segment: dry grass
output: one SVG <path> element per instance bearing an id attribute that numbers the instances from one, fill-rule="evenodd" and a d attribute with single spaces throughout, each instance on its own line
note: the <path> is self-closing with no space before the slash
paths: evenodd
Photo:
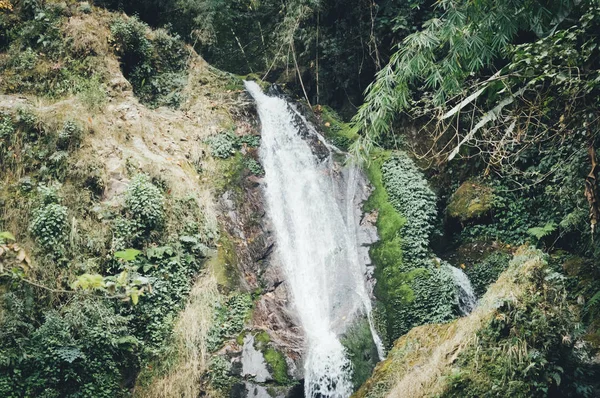
<path id="1" fill-rule="evenodd" d="M 154 377 L 150 385 L 144 387 L 138 386 L 135 391 L 134 396 L 141 398 L 194 398 L 198 397 L 202 386 L 200 380 L 201 375 L 206 371 L 208 364 L 208 351 L 206 345 L 206 340 L 212 324 L 214 303 L 218 302 L 217 282 L 213 274 L 205 273 L 196 282 L 192 290 L 187 304 L 184 310 L 180 315 L 174 331 L 175 337 L 175 348 L 178 358 L 176 364 L 166 374 Z"/>
<path id="2" fill-rule="evenodd" d="M 98 20 L 97 16 L 85 15 L 78 15 L 70 18 L 66 26 L 65 31 L 70 40 L 71 46 L 75 53 L 81 56 L 95 55 L 100 56 L 105 56 L 109 51 L 108 39 L 110 34 L 108 28 Z"/>

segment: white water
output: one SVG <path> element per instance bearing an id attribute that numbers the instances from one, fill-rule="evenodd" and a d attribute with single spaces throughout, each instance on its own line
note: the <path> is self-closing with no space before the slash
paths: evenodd
<path id="1" fill-rule="evenodd" d="M 459 305 L 459 309 L 463 315 L 467 315 L 473 311 L 477 304 L 477 299 L 469 279 L 467 275 L 459 268 L 451 266 L 453 277 L 457 287 L 458 301 Z"/>
<path id="2" fill-rule="evenodd" d="M 293 121 L 307 123 L 284 99 L 265 95 L 255 82 L 246 82 L 246 88 L 255 99 L 262 127 L 260 155 L 265 172 L 265 191 L 267 210 L 274 225 L 277 242 L 277 252 L 282 264 L 295 308 L 306 335 L 307 345 L 305 359 L 305 397 L 346 398 L 352 394 L 351 372 L 352 366 L 338 337 L 358 315 L 365 313 L 370 322 L 375 342 L 382 355 L 381 343 L 372 326 L 371 317 L 371 303 L 365 285 L 365 267 L 359 260 L 357 244 L 357 223 L 353 201 L 356 184 L 356 170 L 350 169 L 348 173 L 347 192 L 343 193 L 345 208 L 338 203 L 334 173 L 334 163 L 330 156 L 321 161 L 316 157 L 307 141 L 300 136 L 300 131 Z M 313 129 L 310 134 L 318 134 Z"/>

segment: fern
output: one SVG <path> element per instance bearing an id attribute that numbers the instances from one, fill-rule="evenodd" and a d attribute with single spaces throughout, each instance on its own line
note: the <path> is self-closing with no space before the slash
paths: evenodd
<path id="1" fill-rule="evenodd" d="M 598 290 L 587 303 L 584 309 L 585 314 L 593 314 L 597 312 L 600 307 L 600 290 Z"/>
<path id="2" fill-rule="evenodd" d="M 557 228 L 558 226 L 556 223 L 552 222 L 548 222 L 547 224 L 542 227 L 536 227 L 528 229 L 527 233 L 532 236 L 536 238 L 538 241 L 548 236 L 554 232 Z"/>

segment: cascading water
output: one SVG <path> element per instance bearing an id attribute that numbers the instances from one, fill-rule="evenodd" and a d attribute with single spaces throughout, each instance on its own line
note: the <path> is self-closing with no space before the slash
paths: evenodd
<path id="1" fill-rule="evenodd" d="M 345 200 L 346 210 L 336 201 L 335 164 L 330 154 L 324 157 L 317 157 L 299 129 L 298 120 L 310 131 L 311 127 L 284 99 L 265 95 L 255 82 L 246 82 L 246 88 L 255 100 L 262 127 L 260 155 L 265 172 L 265 193 L 268 211 L 276 233 L 278 255 L 283 267 L 295 308 L 306 335 L 307 347 L 305 358 L 305 397 L 345 398 L 351 395 L 353 389 L 351 379 L 352 366 L 338 337 L 357 316 L 364 312 L 369 319 L 375 342 L 382 355 L 381 343 L 372 326 L 371 315 L 371 302 L 365 286 L 365 267 L 359 260 L 356 235 L 357 226 L 352 207 L 356 170 L 350 169 Z M 313 129 L 310 133 L 323 141 Z"/>
<path id="2" fill-rule="evenodd" d="M 477 304 L 477 299 L 469 279 L 467 275 L 459 268 L 451 266 L 453 277 L 457 287 L 457 291 L 458 299 L 459 309 L 463 315 L 467 315 L 472 312 Z"/>

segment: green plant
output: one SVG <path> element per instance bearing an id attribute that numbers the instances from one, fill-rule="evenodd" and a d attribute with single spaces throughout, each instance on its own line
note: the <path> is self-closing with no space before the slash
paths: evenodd
<path id="1" fill-rule="evenodd" d="M 280 384 L 285 384 L 289 383 L 288 368 L 287 363 L 283 354 L 273 348 L 269 347 L 264 352 L 264 357 L 265 361 L 272 372 L 273 380 Z"/>
<path id="2" fill-rule="evenodd" d="M 264 175 L 264 170 L 260 163 L 254 159 L 252 158 L 245 158 L 244 162 L 246 166 L 250 171 L 253 175 L 260 176 Z"/>
<path id="3" fill-rule="evenodd" d="M 178 107 L 182 99 L 181 92 L 187 81 L 185 70 L 187 66 L 187 52 L 179 36 L 171 36 L 163 29 L 157 29 L 152 36 L 148 26 L 136 17 L 115 19 L 111 25 L 111 31 L 117 52 L 120 57 L 121 65 L 124 75 L 131 83 L 135 92 L 143 102 L 152 106 L 165 106 Z"/>
<path id="4" fill-rule="evenodd" d="M 465 268 L 464 272 L 467 274 L 477 297 L 481 297 L 486 291 L 488 286 L 495 282 L 499 276 L 508 266 L 510 257 L 508 254 L 500 252 L 496 252 L 487 256 L 483 260 Z"/>
<path id="5" fill-rule="evenodd" d="M 208 142 L 211 150 L 211 154 L 216 157 L 223 159 L 230 157 L 231 155 L 235 153 L 235 137 L 233 134 L 226 132 L 228 133 L 221 133 L 214 136 L 209 139 Z"/>
<path id="6" fill-rule="evenodd" d="M 164 216 L 164 197 L 160 190 L 150 182 L 150 178 L 145 174 L 138 174 L 132 180 L 125 195 L 125 208 L 133 220 L 140 225 L 142 229 L 148 231 L 157 227 L 163 222 Z"/>
<path id="7" fill-rule="evenodd" d="M 213 322 L 213 326 L 208 337 L 208 347 L 211 352 L 216 350 L 221 347 L 225 340 L 229 338 L 235 338 L 242 330 L 249 313 L 253 306 L 252 300 L 250 294 L 234 294 L 228 296 L 225 301 L 217 306 L 215 313 L 215 318 Z"/>
<path id="8" fill-rule="evenodd" d="M 436 213 L 435 196 L 428 186 L 422 174 L 405 154 L 397 153 L 392 156 L 388 153 L 379 153 L 375 160 L 368 168 L 369 177 L 375 189 L 365 206 L 367 210 L 378 210 L 377 227 L 380 240 L 371 247 L 370 253 L 375 265 L 375 275 L 378 281 L 374 291 L 381 303 L 382 315 L 385 319 L 385 327 L 386 345 L 391 345 L 394 340 L 415 326 L 431 322 L 443 322 L 451 319 L 454 315 L 456 304 L 453 279 L 446 267 L 436 263 L 430 258 L 429 239 L 432 232 Z"/>
<path id="9" fill-rule="evenodd" d="M 221 391 L 225 391 L 229 389 L 233 383 L 233 378 L 230 373 L 231 367 L 231 363 L 227 361 L 224 357 L 218 355 L 211 358 L 209 365 L 209 369 L 208 374 L 210 381 L 212 387 L 217 390 Z"/>
<path id="10" fill-rule="evenodd" d="M 68 226 L 67 213 L 67 208 L 61 205 L 54 203 L 50 203 L 34 211 L 33 218 L 29 230 L 40 246 L 45 250 L 52 253 L 60 253 L 64 248 L 64 244 L 66 243 Z"/>
<path id="11" fill-rule="evenodd" d="M 548 222 L 542 227 L 534 227 L 527 230 L 527 233 L 533 237 L 538 241 L 542 240 L 543 238 L 548 236 L 552 234 L 558 227 L 557 223 L 552 222 Z"/>
<path id="12" fill-rule="evenodd" d="M 64 122 L 62 129 L 58 133 L 58 137 L 57 146 L 61 149 L 66 149 L 70 148 L 77 147 L 82 139 L 83 131 L 82 127 L 76 122 L 72 120 L 68 120 Z"/>
<path id="13" fill-rule="evenodd" d="M 13 293 L 4 293 L 2 297 L 3 313 L 2 327 L 0 331 L 0 358 L 0 395 L 5 397 L 32 396 L 57 397 L 62 396 L 101 397 L 124 397 L 127 393 L 120 383 L 122 372 L 126 372 L 128 366 L 133 366 L 132 352 L 139 342 L 129 334 L 126 318 L 117 314 L 111 306 L 101 300 L 82 298 L 75 303 L 68 304 L 58 310 L 45 311 L 41 323 L 34 322 L 31 304 L 27 304 L 27 298 Z"/>

